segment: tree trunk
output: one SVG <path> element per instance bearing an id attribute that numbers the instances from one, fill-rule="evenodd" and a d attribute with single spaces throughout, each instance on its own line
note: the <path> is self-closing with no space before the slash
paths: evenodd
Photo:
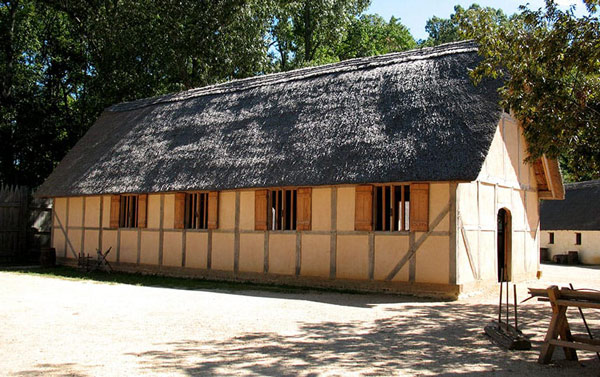
<path id="1" fill-rule="evenodd" d="M 8 29 L 8 34 L 6 37 L 4 49 L 7 63 L 7 69 L 2 78 L 2 89 L 1 94 L 3 103 L 7 104 L 12 93 L 12 85 L 14 61 L 14 52 L 13 43 L 15 34 L 16 18 L 16 12 L 19 5 L 19 1 L 10 1 L 8 4 L 8 24 L 10 25 Z"/>

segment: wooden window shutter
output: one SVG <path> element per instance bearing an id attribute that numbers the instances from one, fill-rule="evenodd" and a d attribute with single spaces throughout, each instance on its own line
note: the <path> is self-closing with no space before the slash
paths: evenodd
<path id="1" fill-rule="evenodd" d="M 267 198 L 268 190 L 256 190 L 255 193 L 255 230 L 267 230 Z"/>
<path id="2" fill-rule="evenodd" d="M 147 226 L 147 209 L 148 195 L 146 194 L 141 194 L 139 195 L 138 196 L 138 227 L 141 228 L 146 228 Z"/>
<path id="3" fill-rule="evenodd" d="M 111 197 L 110 218 L 110 222 L 109 224 L 110 228 L 118 228 L 119 226 L 120 210 L 120 195 L 112 195 Z"/>
<path id="4" fill-rule="evenodd" d="M 416 231 L 427 232 L 429 229 L 429 183 L 414 183 L 410 185 L 410 231 Z"/>
<path id="5" fill-rule="evenodd" d="M 369 185 L 356 186 L 355 205 L 355 230 L 360 231 L 372 231 L 373 227 L 373 208 L 372 204 L 373 198 L 373 186 Z"/>
<path id="6" fill-rule="evenodd" d="M 311 230 L 311 210 L 312 188 L 299 188 L 297 191 L 297 205 L 296 230 Z"/>
<path id="7" fill-rule="evenodd" d="M 185 201 L 186 193 L 175 193 L 175 197 L 174 220 L 174 229 L 183 229 L 185 225 L 185 220 L 184 222 L 185 214 Z"/>
<path id="8" fill-rule="evenodd" d="M 218 229 L 218 203 L 219 193 L 216 191 L 212 191 L 208 193 L 208 212 L 207 229 Z"/>

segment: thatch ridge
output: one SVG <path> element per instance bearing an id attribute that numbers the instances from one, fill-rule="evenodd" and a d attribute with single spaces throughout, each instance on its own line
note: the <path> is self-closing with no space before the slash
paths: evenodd
<path id="1" fill-rule="evenodd" d="M 369 58 L 354 59 L 339 63 L 236 81 L 165 96 L 116 105 L 106 110 L 63 160 L 37 192 L 38 196 L 65 196 L 121 193 L 235 189 L 261 187 L 322 185 L 420 181 L 472 181 L 478 176 L 494 135 L 501 114 L 497 90 L 501 82 L 488 80 L 474 87 L 468 73 L 480 60 L 473 42 L 463 42 L 443 46 Z"/>
<path id="2" fill-rule="evenodd" d="M 600 180 L 593 180 L 581 182 L 564 184 L 565 192 L 565 200 L 559 200 L 541 201 L 540 208 L 540 222 L 542 230 L 600 230 L 600 187 Z"/>
<path id="3" fill-rule="evenodd" d="M 439 58 L 445 55 L 478 51 L 475 41 L 466 41 L 452 42 L 433 47 L 428 47 L 401 52 L 392 53 L 371 57 L 365 57 L 349 59 L 339 62 L 312 67 L 306 67 L 284 72 L 280 72 L 264 75 L 233 80 L 226 82 L 203 87 L 190 89 L 186 91 L 117 104 L 109 107 L 107 111 L 127 111 L 157 104 L 180 101 L 206 95 L 229 93 L 242 90 L 248 90 L 260 86 L 284 83 L 289 81 L 310 79 L 322 75 L 360 70 L 371 69 L 387 65 L 419 60 Z"/>

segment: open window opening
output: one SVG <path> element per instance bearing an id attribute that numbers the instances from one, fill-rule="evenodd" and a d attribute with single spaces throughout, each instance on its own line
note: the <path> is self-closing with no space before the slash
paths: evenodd
<path id="1" fill-rule="evenodd" d="M 406 231 L 410 230 L 410 185 L 387 185 L 383 186 L 376 186 L 373 193 L 375 204 L 373 210 L 374 223 L 376 231 Z"/>
<path id="2" fill-rule="evenodd" d="M 138 227 L 138 195 L 121 195 L 120 198 L 119 223 L 119 227 L 126 228 L 134 228 Z"/>
<path id="3" fill-rule="evenodd" d="M 296 230 L 297 226 L 296 214 L 297 214 L 297 189 L 275 189 L 268 191 L 268 203 L 267 208 L 268 230 Z"/>
<path id="4" fill-rule="evenodd" d="M 185 193 L 185 229 L 208 229 L 208 215 L 209 217 L 208 208 L 208 192 L 199 192 L 195 193 Z"/>

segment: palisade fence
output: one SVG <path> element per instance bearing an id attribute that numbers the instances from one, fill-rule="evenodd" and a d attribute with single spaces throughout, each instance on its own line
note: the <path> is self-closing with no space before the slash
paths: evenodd
<path id="1" fill-rule="evenodd" d="M 0 188 L 0 264 L 25 263 L 38 262 L 41 248 L 50 246 L 50 241 L 52 213 L 51 200 L 47 199 L 33 199 L 31 190 L 27 187 L 21 186 L 2 186 Z"/>

